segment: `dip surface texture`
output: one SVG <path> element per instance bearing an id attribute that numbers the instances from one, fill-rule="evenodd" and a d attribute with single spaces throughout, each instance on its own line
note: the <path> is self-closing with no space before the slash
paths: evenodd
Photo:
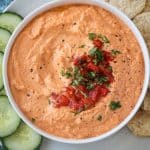
<path id="1" fill-rule="evenodd" d="M 19 107 L 23 112 L 35 125 L 49 133 L 61 137 L 78 139 L 83 138 L 94 137 L 106 132 L 115 127 L 128 116 L 135 105 L 142 89 L 144 76 L 144 65 L 142 53 L 138 44 L 133 34 L 127 26 L 115 16 L 103 9 L 95 6 L 83 5 L 72 5 L 53 9 L 38 16 L 29 23 L 22 31 L 16 39 L 10 53 L 8 64 L 8 75 L 10 87 L 14 98 Z M 114 62 L 110 62 L 113 69 L 114 82 L 109 86 L 110 92 L 107 96 L 100 99 L 93 108 L 87 110 L 75 115 L 69 107 L 54 108 L 49 99 L 51 92 L 60 92 L 62 88 L 68 85 L 70 81 L 61 75 L 62 68 L 72 67 L 73 63 L 73 59 L 72 56 L 79 56 L 83 54 L 93 47 L 92 43 L 88 38 L 88 34 L 91 32 L 96 33 L 100 33 L 107 36 L 110 42 L 107 46 L 107 50 L 116 49 L 122 53 L 117 56 Z M 121 108 L 112 111 L 109 106 L 111 101 L 120 101 L 121 105 Z"/>

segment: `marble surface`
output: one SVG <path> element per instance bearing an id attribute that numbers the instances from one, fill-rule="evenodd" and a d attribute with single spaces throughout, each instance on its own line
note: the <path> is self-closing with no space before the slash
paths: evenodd
<path id="1" fill-rule="evenodd" d="M 0 12 L 1 12 L 14 0 L 0 0 Z"/>

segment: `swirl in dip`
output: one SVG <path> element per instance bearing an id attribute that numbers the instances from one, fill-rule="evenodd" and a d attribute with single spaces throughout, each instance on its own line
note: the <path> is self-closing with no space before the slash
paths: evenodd
<path id="1" fill-rule="evenodd" d="M 32 20 L 21 32 L 16 39 L 9 55 L 8 68 L 8 78 L 12 94 L 17 104 L 24 114 L 38 127 L 49 133 L 60 137 L 78 139 L 94 137 L 110 130 L 115 127 L 127 117 L 135 105 L 142 89 L 144 76 L 144 66 L 142 53 L 134 35 L 124 23 L 111 13 L 99 7 L 87 5 L 69 5 L 50 10 L 41 14 Z M 78 68 L 79 76 L 75 75 L 75 68 Z M 73 92 L 70 95 L 70 88 Z"/>

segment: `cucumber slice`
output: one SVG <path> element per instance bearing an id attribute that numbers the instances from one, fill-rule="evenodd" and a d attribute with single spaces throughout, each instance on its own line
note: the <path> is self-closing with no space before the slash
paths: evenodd
<path id="1" fill-rule="evenodd" d="M 3 146 L 7 149 L 10 150 L 34 150 L 40 147 L 42 139 L 40 135 L 35 132 L 29 127 L 24 123 L 22 121 L 19 127 L 15 133 L 9 136 L 2 139 Z"/>
<path id="2" fill-rule="evenodd" d="M 0 52 L 0 90 L 3 89 L 3 83 L 2 70 L 2 64 L 3 58 L 3 54 L 4 53 Z"/>
<path id="3" fill-rule="evenodd" d="M 9 31 L 2 28 L 0 28 L 0 51 L 4 52 L 5 50 L 5 48 L 11 35 L 11 33 Z"/>
<path id="4" fill-rule="evenodd" d="M 20 119 L 9 103 L 8 98 L 5 96 L 0 96 L 0 137 L 4 137 L 9 135 L 12 134 L 16 130 L 20 123 Z"/>
<path id="5" fill-rule="evenodd" d="M 5 96 L 6 94 L 6 92 L 4 88 L 0 91 L 0 96 L 3 95 Z"/>
<path id="6" fill-rule="evenodd" d="M 0 27 L 4 28 L 8 30 L 12 33 L 17 26 L 22 20 L 22 17 L 19 15 L 15 13 L 11 12 L 4 12 L 6 13 L 1 13 L 0 16 Z"/>

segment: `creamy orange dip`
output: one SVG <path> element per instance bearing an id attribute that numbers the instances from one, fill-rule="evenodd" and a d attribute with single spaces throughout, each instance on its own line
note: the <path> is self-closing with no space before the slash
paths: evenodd
<path id="1" fill-rule="evenodd" d="M 99 7 L 86 5 L 72 5 L 53 9 L 43 13 L 32 20 L 22 31 L 16 39 L 10 53 L 8 64 L 8 76 L 10 88 L 14 98 L 19 107 L 28 118 L 33 121 L 34 119 L 34 124 L 50 134 L 66 138 L 72 138 L 77 139 L 94 137 L 106 132 L 115 127 L 128 116 L 135 105 L 142 89 L 144 76 L 144 68 L 143 57 L 139 46 L 133 34 L 127 26 L 115 16 L 109 12 Z M 69 80 L 62 76 L 61 73 L 62 68 L 66 68 L 72 66 L 72 56 L 79 56 L 92 47 L 92 42 L 87 38 L 89 32 L 100 33 L 109 37 L 110 42 L 107 46 L 107 50 L 114 48 L 120 50 L 121 54 L 116 57 L 115 62 L 111 62 L 115 81 L 111 84 L 110 89 L 111 92 L 105 97 L 104 97 L 92 108 L 75 115 L 72 112 L 69 107 L 54 108 L 49 102 L 50 92 L 60 92 L 64 86 L 68 86 Z M 121 103 L 121 108 L 113 111 L 109 108 L 109 105 L 112 100 L 119 100 Z M 102 118 L 101 121 L 97 119 L 100 114 Z M 82 48 L 79 48 L 82 44 L 86 46 Z"/>

